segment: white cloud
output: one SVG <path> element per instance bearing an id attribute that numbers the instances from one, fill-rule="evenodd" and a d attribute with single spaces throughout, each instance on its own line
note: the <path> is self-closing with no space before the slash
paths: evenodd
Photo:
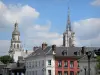
<path id="1" fill-rule="evenodd" d="M 100 6 L 100 0 L 93 0 L 95 1 L 91 2 L 91 5 L 98 6 Z"/>
<path id="2" fill-rule="evenodd" d="M 39 14 L 39 12 L 38 12 L 33 8 L 28 5 L 23 5 L 23 6 L 20 4 L 15 5 L 11 5 L 11 4 L 7 6 L 8 5 L 5 5 L 1 0 L 0 3 L 0 17 L 3 17 L 1 18 L 0 18 L 0 22 L 2 23 L 3 21 L 4 24 L 2 25 L 7 25 L 5 23 L 6 22 L 9 24 L 11 24 L 17 21 L 19 23 L 23 21 L 25 18 L 25 20 L 28 19 L 26 20 L 30 19 L 34 19 L 38 18 Z M 3 24 L 0 24 L 1 25 Z"/>
<path id="3" fill-rule="evenodd" d="M 27 42 L 26 45 L 30 45 L 32 47 L 34 45 L 35 45 L 39 46 L 40 44 L 40 47 L 43 42 L 48 42 L 46 43 L 50 45 L 54 44 L 58 45 L 62 45 L 62 41 L 61 43 L 62 37 L 61 39 L 62 36 L 58 33 L 54 32 L 50 32 L 50 23 L 46 23 L 48 24 L 42 26 L 40 25 L 35 25 L 31 27 L 31 26 L 27 29 L 26 34 L 27 32 L 26 36 L 29 36 L 25 38 L 27 39 L 26 42 Z M 60 43 L 59 41 L 60 39 Z"/>
<path id="4" fill-rule="evenodd" d="M 74 30 L 76 34 L 76 39 L 77 37 L 76 42 L 79 47 L 80 46 L 84 46 L 82 45 L 88 46 L 92 45 L 93 46 L 100 46 L 100 42 L 99 44 L 100 38 L 100 18 L 91 18 L 89 19 L 81 20 L 77 22 L 74 22 L 73 25 Z"/>

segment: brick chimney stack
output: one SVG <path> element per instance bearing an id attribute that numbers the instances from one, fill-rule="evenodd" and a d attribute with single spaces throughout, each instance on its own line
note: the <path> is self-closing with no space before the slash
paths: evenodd
<path id="1" fill-rule="evenodd" d="M 86 49 L 85 46 L 83 46 L 81 52 L 82 56 L 83 55 L 86 53 Z"/>
<path id="2" fill-rule="evenodd" d="M 56 50 L 56 45 L 52 45 L 52 50 L 54 55 Z"/>
<path id="3" fill-rule="evenodd" d="M 45 44 L 44 42 L 42 45 L 42 50 L 44 50 L 47 46 L 46 42 Z"/>

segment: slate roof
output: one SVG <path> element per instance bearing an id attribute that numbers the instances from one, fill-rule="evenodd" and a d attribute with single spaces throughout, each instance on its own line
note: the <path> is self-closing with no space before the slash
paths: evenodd
<path id="1" fill-rule="evenodd" d="M 19 61 L 19 65 L 20 65 L 18 68 L 17 63 L 12 63 L 6 64 L 8 65 L 4 68 L 15 69 L 23 69 L 25 65 L 25 61 Z"/>
<path id="2" fill-rule="evenodd" d="M 56 49 L 55 54 L 56 52 L 55 56 L 63 56 L 62 53 L 63 51 L 67 51 L 67 56 L 75 56 L 74 53 L 74 52 L 79 51 L 81 51 L 82 48 L 80 47 L 67 47 L 69 48 L 65 47 L 61 46 L 63 47 L 56 47 Z M 34 56 L 40 56 L 49 55 L 53 55 L 52 52 L 53 54 L 52 50 L 52 46 L 49 46 L 43 50 L 42 49 L 42 48 L 37 49 L 36 51 L 31 53 L 27 58 Z M 87 47 L 85 48 L 86 52 L 88 51 L 92 51 L 96 49 L 99 49 L 100 47 Z"/>
<path id="3" fill-rule="evenodd" d="M 4 64 L 0 61 L 0 74 L 2 74 L 2 69 L 7 65 Z"/>

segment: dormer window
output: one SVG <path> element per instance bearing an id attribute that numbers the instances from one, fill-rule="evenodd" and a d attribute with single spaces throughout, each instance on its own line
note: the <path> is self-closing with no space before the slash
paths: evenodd
<path id="1" fill-rule="evenodd" d="M 62 53 L 63 56 L 66 56 L 67 55 L 67 51 L 65 49 Z"/>

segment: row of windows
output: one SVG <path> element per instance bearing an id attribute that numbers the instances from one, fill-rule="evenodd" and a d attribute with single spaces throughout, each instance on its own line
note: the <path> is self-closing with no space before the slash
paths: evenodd
<path id="1" fill-rule="evenodd" d="M 74 71 L 70 71 L 70 75 L 78 75 L 79 73 L 78 71 L 77 74 L 73 74 L 76 73 Z M 62 71 L 58 71 L 58 75 L 62 75 Z M 64 71 L 64 75 L 68 75 L 68 71 Z"/>
<path id="2" fill-rule="evenodd" d="M 58 62 L 58 67 L 62 67 L 62 61 L 60 59 Z M 70 61 L 70 68 L 73 68 L 74 66 L 74 61 Z M 64 67 L 68 67 L 68 61 L 64 61 Z M 78 63 L 78 68 L 79 66 L 79 61 Z"/>
<path id="3" fill-rule="evenodd" d="M 39 75 L 41 74 L 41 75 L 44 75 L 44 71 L 42 70 L 41 71 L 26 71 L 26 75 L 38 75 L 39 74 Z M 51 70 L 48 70 L 48 75 L 52 75 L 52 73 Z M 40 73 L 40 74 L 39 73 Z"/>
<path id="4" fill-rule="evenodd" d="M 26 64 L 26 68 L 29 68 L 40 67 L 42 66 L 43 68 L 44 64 L 44 60 L 40 60 L 42 61 L 37 61 L 27 62 Z"/>
<path id="5" fill-rule="evenodd" d="M 44 60 L 41 61 L 43 62 L 39 61 L 36 61 L 30 62 L 26 64 L 27 66 L 25 67 L 30 68 L 41 66 L 42 63 L 42 66 L 44 66 Z M 60 59 L 58 62 L 58 67 L 62 67 L 62 61 Z M 74 66 L 74 61 L 70 61 L 70 68 L 73 68 Z M 64 67 L 68 67 L 68 61 L 64 61 Z M 48 60 L 48 64 L 50 67 L 52 63 L 51 60 Z M 79 66 L 79 61 L 78 63 L 78 68 Z"/>
<path id="6" fill-rule="evenodd" d="M 26 75 L 38 75 L 40 72 L 40 71 L 26 71 Z M 64 72 L 64 75 L 68 75 L 68 71 L 63 71 L 65 72 L 60 71 L 59 70 L 57 75 L 63 75 Z M 73 71 L 70 71 L 70 75 L 74 75 L 77 74 L 78 75 L 79 73 L 78 71 L 77 73 Z M 48 70 L 48 75 L 52 75 L 52 71 L 50 70 Z M 44 71 L 41 70 L 41 71 L 41 75 L 44 75 Z"/>

